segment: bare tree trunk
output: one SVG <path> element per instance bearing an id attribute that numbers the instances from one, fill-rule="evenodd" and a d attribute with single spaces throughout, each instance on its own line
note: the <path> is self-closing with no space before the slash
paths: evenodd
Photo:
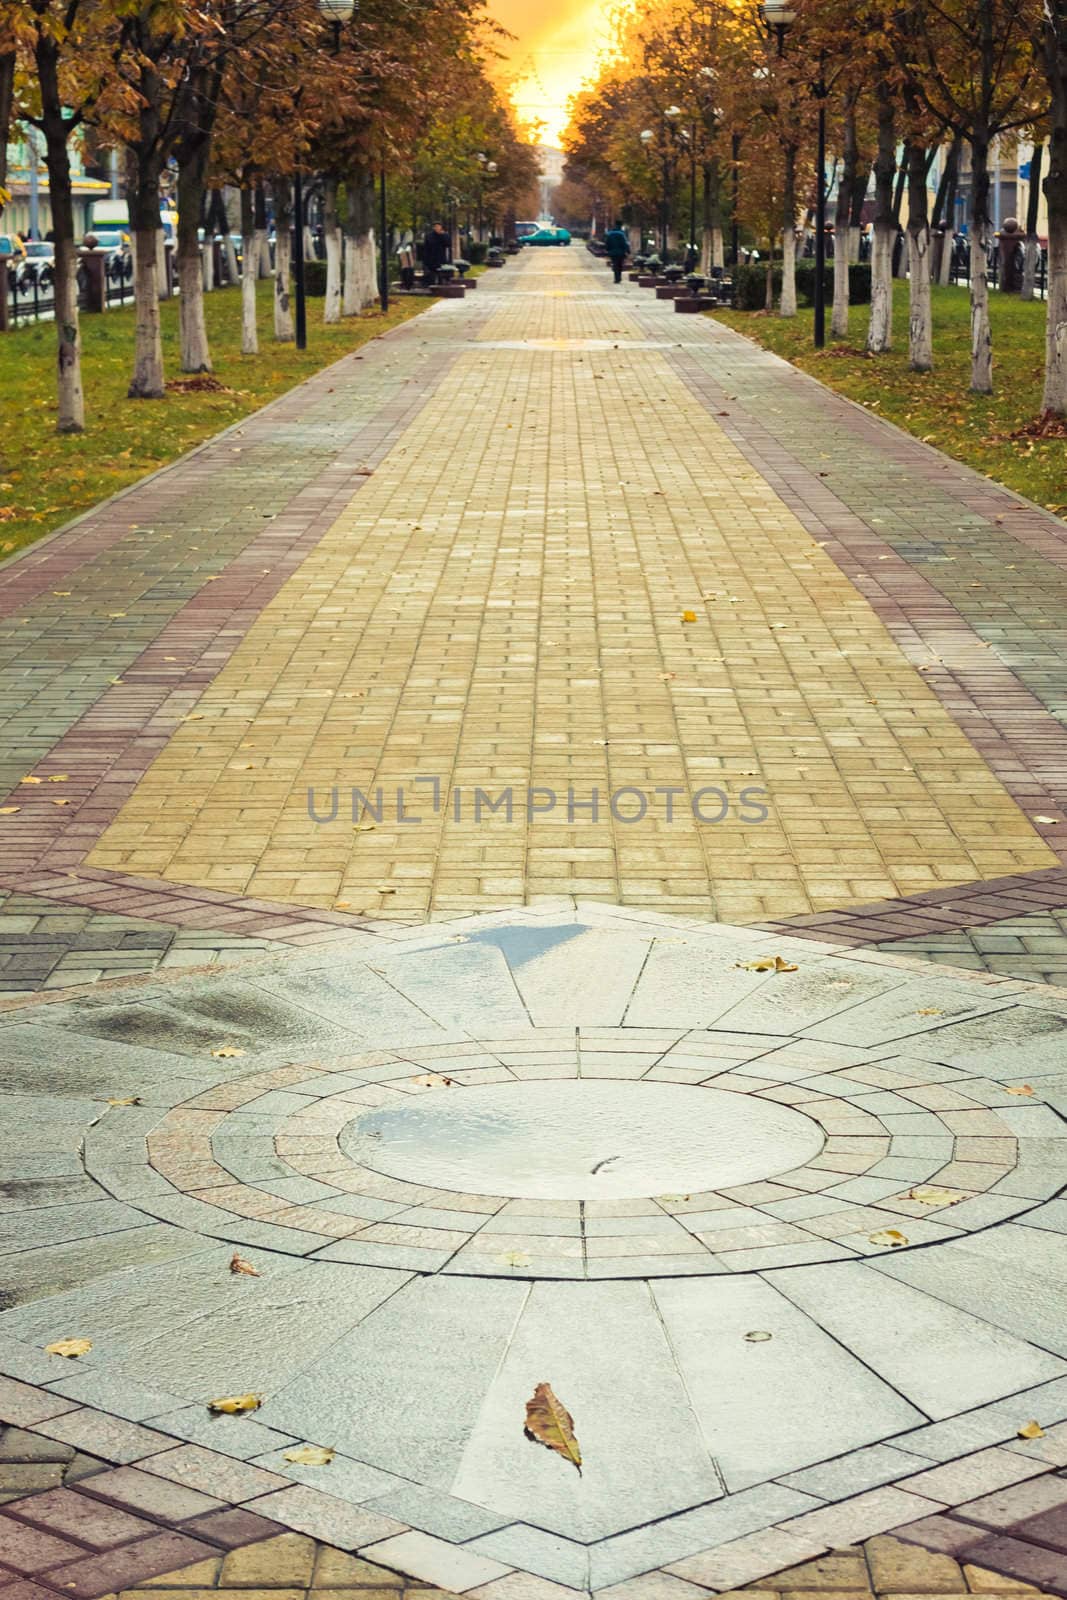
<path id="1" fill-rule="evenodd" d="M 960 138 L 955 137 L 947 157 L 944 209 L 944 225 L 945 229 L 939 273 L 939 281 L 942 286 L 950 283 L 955 231 L 955 218 L 961 144 Z"/>
<path id="2" fill-rule="evenodd" d="M 1035 293 L 1040 257 L 1040 243 L 1037 228 L 1040 194 L 1040 178 L 1043 156 L 1043 145 L 1036 141 L 1033 146 L 1030 168 L 1021 296 L 1024 300 L 1032 301 Z"/>
<path id="3" fill-rule="evenodd" d="M 847 338 L 849 325 L 849 275 L 852 195 L 855 187 L 859 155 L 856 124 L 857 91 L 850 89 L 845 91 L 843 115 L 842 167 L 838 183 L 834 224 L 833 304 L 830 333 L 837 338 Z"/>
<path id="4" fill-rule="evenodd" d="M 236 285 L 239 277 L 237 258 L 237 253 L 232 233 L 227 229 L 223 237 L 223 244 L 226 264 L 227 282 L 230 287 Z"/>
<path id="5" fill-rule="evenodd" d="M 275 206 L 274 334 L 277 341 L 288 342 L 295 340 L 295 333 L 291 303 L 290 277 L 292 236 L 292 196 L 288 179 L 275 179 L 272 184 Z"/>
<path id="6" fill-rule="evenodd" d="M 707 277 L 713 267 L 723 268 L 725 259 L 722 219 L 722 189 L 721 174 L 715 161 L 703 163 L 703 222 L 701 236 L 701 254 L 699 270 Z"/>
<path id="7" fill-rule="evenodd" d="M 933 370 L 931 284 L 931 233 L 928 215 L 928 204 L 926 152 L 922 144 L 909 140 L 905 152 L 908 182 L 909 213 L 907 230 L 909 271 L 909 365 L 912 371 L 925 372 Z"/>
<path id="8" fill-rule="evenodd" d="M 901 230 L 900 221 L 904 193 L 907 180 L 907 166 L 906 161 L 901 164 L 897 173 L 893 199 L 893 262 L 892 269 L 894 278 L 903 278 L 907 271 L 905 246 L 906 242 Z"/>
<path id="9" fill-rule="evenodd" d="M 242 244 L 241 294 L 242 314 L 241 354 L 258 354 L 257 305 L 257 294 L 256 290 L 258 258 L 257 237 L 255 226 L 253 194 L 248 188 L 242 188 L 240 197 Z"/>
<path id="10" fill-rule="evenodd" d="M 338 212 L 338 185 L 336 175 L 327 175 L 324 180 L 323 212 L 327 270 L 324 309 L 324 323 L 335 323 L 341 320 L 342 280 L 342 252 L 341 233 Z"/>
<path id="11" fill-rule="evenodd" d="M 849 260 L 858 262 L 862 223 L 862 214 L 866 200 L 870 174 L 868 167 L 858 158 L 856 177 L 852 188 L 850 217 Z"/>
<path id="12" fill-rule="evenodd" d="M 204 306 L 204 269 L 199 238 L 199 224 L 203 208 L 208 144 L 199 147 L 190 151 L 179 167 L 178 184 L 178 230 L 177 251 L 179 294 L 180 363 L 182 372 L 191 373 L 213 371 L 206 326 Z M 208 241 L 203 248 L 211 255 L 211 245 Z"/>
<path id="13" fill-rule="evenodd" d="M 972 132 L 970 141 L 972 156 L 972 228 L 970 305 L 971 309 L 971 389 L 978 393 L 993 393 L 992 338 L 989 313 L 988 273 L 988 249 L 991 233 L 989 210 L 990 177 L 988 163 L 989 145 L 986 137 Z"/>
<path id="14" fill-rule="evenodd" d="M 1067 416 L 1067 15 L 1062 0 L 1057 0 L 1054 13 L 1051 0 L 1045 10 L 1043 45 L 1044 64 L 1051 94 L 1051 132 L 1049 144 L 1049 166 L 1044 185 L 1048 208 L 1048 267 L 1046 360 L 1043 409 L 1056 415 Z"/>
<path id="15" fill-rule="evenodd" d="M 69 127 L 64 116 L 59 77 L 59 47 L 54 39 L 40 31 L 35 42 L 35 57 L 41 97 L 42 124 L 45 137 L 55 255 L 54 274 L 54 316 L 57 335 L 57 433 L 70 434 L 84 432 L 84 400 L 82 384 L 77 282 L 77 262 L 74 240 L 73 203 L 68 140 Z"/>
<path id="16" fill-rule="evenodd" d="M 783 191 L 782 266 L 782 282 L 779 304 L 779 315 L 783 317 L 795 316 L 797 310 L 796 287 L 796 179 L 797 145 L 790 143 L 785 146 L 785 167 Z"/>
<path id="17" fill-rule="evenodd" d="M 13 50 L 4 49 L 0 54 L 0 218 L 4 211 L 7 176 L 7 157 L 13 111 L 13 96 L 16 56 Z"/>
<path id="18" fill-rule="evenodd" d="M 883 76 L 877 87 L 878 148 L 875 164 L 876 208 L 871 266 L 871 303 L 866 350 L 872 354 L 888 352 L 892 343 L 892 302 L 893 298 L 892 265 L 896 226 L 893 214 L 893 192 L 896 163 L 895 113 L 891 87 Z"/>

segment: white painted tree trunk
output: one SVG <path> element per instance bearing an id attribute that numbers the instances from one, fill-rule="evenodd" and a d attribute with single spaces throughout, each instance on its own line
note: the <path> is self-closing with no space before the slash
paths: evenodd
<path id="1" fill-rule="evenodd" d="M 861 228 L 857 226 L 850 226 L 848 230 L 848 258 L 850 262 L 858 262 L 860 257 Z"/>
<path id="2" fill-rule="evenodd" d="M 202 278 L 204 293 L 211 292 L 215 289 L 215 258 L 213 242 L 209 236 L 203 243 L 201 260 L 202 266 Z"/>
<path id="3" fill-rule="evenodd" d="M 725 265 L 724 236 L 722 227 L 716 225 L 711 228 L 711 266 L 722 269 Z"/>
<path id="4" fill-rule="evenodd" d="M 181 371 L 188 373 L 210 372 L 212 368 L 204 311 L 204 291 L 202 263 L 199 254 L 183 256 L 179 263 L 179 291 L 180 359 Z"/>
<path id="5" fill-rule="evenodd" d="M 268 232 L 265 228 L 256 230 L 254 235 L 255 241 L 254 260 L 256 275 L 263 280 L 272 276 Z"/>
<path id="6" fill-rule="evenodd" d="M 313 236 L 309 226 L 305 226 L 303 230 L 303 239 L 304 257 L 305 261 L 309 261 L 317 259 L 315 253 Z"/>
<path id="7" fill-rule="evenodd" d="M 362 309 L 358 241 L 347 233 L 343 240 L 344 277 L 341 308 L 343 316 L 355 315 Z"/>
<path id="8" fill-rule="evenodd" d="M 909 365 L 912 371 L 925 372 L 933 370 L 931 286 L 931 233 L 928 225 L 913 227 L 909 224 L 908 235 L 909 295 Z"/>
<path id="9" fill-rule="evenodd" d="M 895 231 L 892 227 L 875 224 L 871 260 L 871 303 L 867 342 L 867 351 L 873 354 L 890 351 L 892 343 L 892 313 L 893 285 L 892 266 L 894 235 Z"/>
<path id="10" fill-rule="evenodd" d="M 1040 241 L 1035 237 L 1028 236 L 1025 242 L 1021 294 L 1024 300 L 1032 301 L 1035 295 L 1040 258 Z"/>
<path id="11" fill-rule="evenodd" d="M 973 238 L 971 257 L 971 389 L 978 393 L 993 393 L 993 380 L 992 337 L 989 310 L 988 270 L 986 252 L 986 229 L 976 229 Z"/>
<path id="12" fill-rule="evenodd" d="M 166 299 L 171 297 L 170 275 L 168 268 L 166 241 L 161 227 L 156 233 L 155 247 L 156 251 L 156 269 L 157 291 L 158 299 Z"/>
<path id="13" fill-rule="evenodd" d="M 291 237 L 287 218 L 283 227 L 280 222 L 276 235 L 275 256 L 274 329 L 276 340 L 282 342 L 294 341 L 295 335 L 291 303 L 290 277 Z"/>
<path id="14" fill-rule="evenodd" d="M 72 240 L 57 241 L 55 281 L 55 318 L 57 330 L 57 432 L 65 435 L 84 432 L 84 397 L 82 381 L 77 279 L 77 260 Z"/>
<path id="15" fill-rule="evenodd" d="M 132 247 L 134 266 L 135 338 L 134 370 L 128 392 L 130 398 L 162 398 L 164 394 L 164 376 L 157 281 L 158 241 L 160 230 L 156 228 L 133 232 Z"/>
<path id="16" fill-rule="evenodd" d="M 1062 416 L 1067 416 L 1067 229 L 1061 227 L 1061 236 L 1055 249 L 1053 242 L 1053 225 L 1050 217 L 1048 290 L 1047 297 L 1047 332 L 1046 367 L 1043 400 L 1043 409 Z"/>
<path id="17" fill-rule="evenodd" d="M 831 320 L 831 335 L 836 338 L 846 338 L 849 330 L 850 295 L 849 290 L 849 235 L 851 231 L 847 224 L 842 228 L 835 228 L 834 237 L 835 242 L 833 268 L 833 302 Z"/>
<path id="18" fill-rule="evenodd" d="M 361 310 L 371 305 L 377 297 L 376 250 L 375 230 L 371 229 L 358 240 L 358 268 L 360 303 Z"/>
<path id="19" fill-rule="evenodd" d="M 944 286 L 950 284 L 954 240 L 950 227 L 946 227 L 941 254 L 938 277 L 940 285 Z"/>
<path id="20" fill-rule="evenodd" d="M 796 284 L 796 240 L 794 227 L 790 224 L 782 230 L 782 284 L 779 303 L 779 315 L 783 317 L 795 316 L 797 309 Z"/>
<path id="21" fill-rule="evenodd" d="M 324 308 L 324 323 L 337 323 L 341 318 L 341 302 L 342 238 L 339 226 L 326 231 L 325 239 L 327 275 Z"/>
<path id="22" fill-rule="evenodd" d="M 231 234 L 227 232 L 223 240 L 224 245 L 228 285 L 233 286 L 237 284 L 239 276 L 236 248 Z"/>
<path id="23" fill-rule="evenodd" d="M 246 354 L 258 354 L 257 305 L 256 286 L 257 244 L 255 234 L 244 235 L 242 242 L 242 258 L 244 269 L 241 276 L 242 329 L 241 336 L 241 353 Z"/>

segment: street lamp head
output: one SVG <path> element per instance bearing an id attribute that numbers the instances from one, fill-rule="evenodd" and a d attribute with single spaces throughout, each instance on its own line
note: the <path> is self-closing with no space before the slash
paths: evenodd
<path id="1" fill-rule="evenodd" d="M 787 29 L 796 19 L 797 11 L 783 0 L 762 0 L 759 9 L 762 21 L 770 30 Z"/>
<path id="2" fill-rule="evenodd" d="M 655 136 L 653 130 L 649 129 L 641 130 L 639 137 L 642 144 L 647 146 L 653 142 Z"/>
<path id="3" fill-rule="evenodd" d="M 700 68 L 700 74 L 704 77 L 710 80 L 715 80 L 718 76 L 718 71 L 712 66 L 706 65 Z"/>
<path id="4" fill-rule="evenodd" d="M 318 9 L 322 17 L 327 21 L 339 25 L 350 20 L 356 9 L 356 0 L 317 0 Z"/>
<path id="5" fill-rule="evenodd" d="M 491 160 L 487 162 L 486 169 L 487 174 L 491 176 L 496 174 L 499 170 L 498 164 L 494 161 Z"/>
<path id="6" fill-rule="evenodd" d="M 683 113 L 681 108 L 673 104 L 664 109 L 663 113 L 664 117 L 672 120 L 680 117 Z"/>

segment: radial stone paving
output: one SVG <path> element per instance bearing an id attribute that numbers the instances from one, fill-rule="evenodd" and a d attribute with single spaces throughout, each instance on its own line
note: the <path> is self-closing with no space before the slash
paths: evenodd
<path id="1" fill-rule="evenodd" d="M 739 929 L 592 906 L 573 913 L 560 906 L 404 930 L 218 972 L 139 979 L 80 1003 L 61 996 L 9 1010 L 0 1031 L 15 1129 L 2 1237 L 9 1309 L 0 1317 L 0 1365 L 41 1389 L 35 1421 L 48 1435 L 129 1469 L 184 1441 L 206 1449 L 197 1494 L 229 1502 L 239 1462 L 268 1475 L 249 1484 L 244 1510 L 454 1591 L 474 1590 L 516 1571 L 576 1590 L 607 1588 L 652 1572 L 743 1559 L 743 1580 L 1032 1479 L 1067 1461 L 1067 1335 L 1064 1314 L 1067 1153 L 1067 995 Z M 584 1471 L 524 1437 L 525 1402 L 547 1380 L 574 1415 Z M 263 1398 L 254 1416 L 211 1418 L 209 1399 L 251 1392 Z M 336 1450 L 330 1466 L 293 1464 L 285 1452 L 304 1441 Z M 59 1336 L 93 1340 L 76 1366 L 42 1350 Z M 1017 1433 L 1033 1417 L 1047 1432 L 1031 1442 Z M 235 1250 L 260 1276 L 229 1271 Z"/>

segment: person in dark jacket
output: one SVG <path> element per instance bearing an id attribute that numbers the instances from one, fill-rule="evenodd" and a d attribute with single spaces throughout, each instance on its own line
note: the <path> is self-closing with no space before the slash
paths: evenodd
<path id="1" fill-rule="evenodd" d="M 442 223 L 436 222 L 424 237 L 422 248 L 422 262 L 426 286 L 437 284 L 440 267 L 450 258 L 450 241 Z"/>
<path id="2" fill-rule="evenodd" d="M 616 221 L 613 227 L 607 231 L 604 237 L 604 246 L 611 264 L 615 283 L 621 282 L 624 263 L 629 253 L 629 242 L 621 221 Z"/>

